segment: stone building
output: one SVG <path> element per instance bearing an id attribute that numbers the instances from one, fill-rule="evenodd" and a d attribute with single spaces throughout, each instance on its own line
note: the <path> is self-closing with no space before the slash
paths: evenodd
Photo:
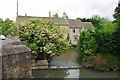
<path id="1" fill-rule="evenodd" d="M 37 18 L 41 18 L 42 19 L 51 21 L 58 25 L 58 26 L 63 27 L 66 29 L 65 36 L 66 39 L 67 35 L 71 36 L 70 37 L 70 42 L 72 45 L 76 45 L 77 39 L 81 30 L 86 29 L 94 29 L 94 27 L 91 22 L 83 22 L 79 20 L 75 19 L 68 19 L 68 17 L 64 11 L 63 16 L 62 18 L 55 18 L 51 17 L 51 13 L 49 11 L 49 17 L 42 17 L 30 16 L 26 16 L 28 15 L 22 16 L 18 15 L 16 20 L 22 19 Z"/>

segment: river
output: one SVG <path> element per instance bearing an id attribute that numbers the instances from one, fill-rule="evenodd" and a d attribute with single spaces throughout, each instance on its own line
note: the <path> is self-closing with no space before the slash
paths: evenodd
<path id="1" fill-rule="evenodd" d="M 32 71 L 32 74 L 34 78 L 118 78 L 118 72 L 116 71 L 111 71 L 107 72 L 97 71 L 89 69 L 83 68 L 79 63 L 78 55 L 75 49 L 71 48 L 73 49 L 69 49 L 65 51 L 58 56 L 54 56 L 50 64 L 50 68 L 46 70 L 36 70 Z"/>

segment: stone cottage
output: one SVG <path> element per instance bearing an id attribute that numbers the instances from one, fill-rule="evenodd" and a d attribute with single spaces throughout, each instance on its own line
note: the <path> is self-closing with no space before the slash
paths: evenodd
<path id="1" fill-rule="evenodd" d="M 16 20 L 23 19 L 36 18 L 40 18 L 46 20 L 52 21 L 53 22 L 57 25 L 61 27 L 64 27 L 66 29 L 65 38 L 69 35 L 70 37 L 70 42 L 72 45 L 76 45 L 77 41 L 77 39 L 81 30 L 88 29 L 94 29 L 94 28 L 91 22 L 83 22 L 79 20 L 75 19 L 68 19 L 65 12 L 63 14 L 63 18 L 55 18 L 51 17 L 51 15 L 49 12 L 49 17 L 42 17 L 28 16 L 27 15 L 23 16 L 18 15 Z"/>

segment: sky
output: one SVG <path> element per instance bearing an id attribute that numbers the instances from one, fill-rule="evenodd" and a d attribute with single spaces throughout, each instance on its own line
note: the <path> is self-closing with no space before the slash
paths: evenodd
<path id="1" fill-rule="evenodd" d="M 65 11 L 67 14 L 69 18 L 74 19 L 79 18 L 77 17 L 84 18 L 89 18 L 93 16 L 94 15 L 98 15 L 102 17 L 105 17 L 111 20 L 113 20 L 113 16 L 112 16 L 116 7 L 118 4 L 118 0 L 18 0 L 18 4 L 19 8 L 18 6 L 19 11 L 18 13 L 19 15 L 23 15 L 23 17 L 26 13 L 29 16 L 33 16 L 48 17 L 49 15 L 49 11 L 51 11 L 51 14 L 54 15 L 56 13 L 58 13 L 59 16 L 62 16 L 63 12 Z M 17 4 L 17 0 L 0 0 L 0 19 L 1 17 L 4 21 L 7 17 L 8 18 L 12 20 L 16 20 Z"/>

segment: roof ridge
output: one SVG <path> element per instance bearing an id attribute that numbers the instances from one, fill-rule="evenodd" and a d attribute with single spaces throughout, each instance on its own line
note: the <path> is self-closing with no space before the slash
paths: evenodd
<path id="1" fill-rule="evenodd" d="M 51 17 L 47 17 L 35 16 L 30 16 L 18 15 L 18 17 L 32 17 L 36 18 L 34 17 L 39 18 L 47 18 L 58 19 L 63 19 L 66 20 L 63 18 L 57 18 Z"/>

